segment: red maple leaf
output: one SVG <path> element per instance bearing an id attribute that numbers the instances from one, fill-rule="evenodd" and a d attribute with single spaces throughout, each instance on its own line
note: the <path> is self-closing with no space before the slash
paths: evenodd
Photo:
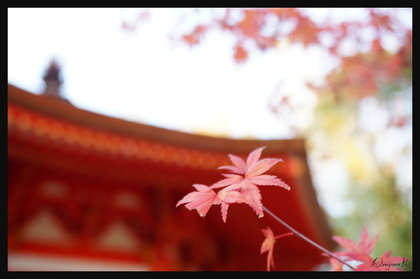
<path id="1" fill-rule="evenodd" d="M 290 191 L 290 187 L 285 183 L 273 175 L 261 175 L 274 165 L 283 160 L 270 158 L 259 160 L 262 150 L 266 147 L 261 147 L 251 152 L 247 158 L 246 162 L 237 156 L 229 154 L 229 156 L 234 166 L 223 166 L 218 169 L 226 169 L 238 174 L 221 174 L 226 177 L 226 178 L 210 186 L 211 189 L 228 186 L 219 192 L 225 192 L 236 191 L 240 192 L 242 196 L 260 217 L 264 215 L 262 207 L 260 191 L 256 184 L 261 185 L 267 185 L 280 186 Z"/>
<path id="2" fill-rule="evenodd" d="M 282 237 L 294 234 L 291 232 L 280 235 L 279 235 L 275 237 L 272 231 L 268 226 L 267 229 L 263 229 L 262 231 L 265 237 L 265 238 L 262 244 L 260 251 L 261 254 L 268 251 L 267 262 L 267 271 L 271 270 L 270 269 L 270 264 L 274 269 L 275 267 L 273 259 L 273 252 L 275 240 Z"/>
<path id="3" fill-rule="evenodd" d="M 345 260 L 356 260 L 362 263 L 357 266 L 358 267 L 353 270 L 358 271 L 386 271 L 390 270 L 395 271 L 402 271 L 396 266 L 403 266 L 408 259 L 401 257 L 390 257 L 391 251 L 386 252 L 380 257 L 373 259 L 370 255 L 374 248 L 378 235 L 377 235 L 369 242 L 369 236 L 366 228 L 363 226 L 363 230 L 359 240 L 358 244 L 351 240 L 343 237 L 337 236 L 333 236 L 333 238 L 345 251 L 334 252 L 334 254 L 339 257 L 345 257 L 344 261 Z M 333 270 L 335 270 L 336 266 L 333 266 Z"/>

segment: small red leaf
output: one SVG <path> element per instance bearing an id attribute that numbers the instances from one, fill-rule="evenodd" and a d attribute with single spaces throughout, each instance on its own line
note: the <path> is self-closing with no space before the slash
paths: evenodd
<path id="1" fill-rule="evenodd" d="M 275 267 L 273 257 L 273 252 L 275 241 L 276 239 L 281 238 L 285 236 L 293 235 L 293 233 L 291 232 L 280 235 L 279 235 L 275 237 L 272 231 L 268 226 L 267 229 L 262 229 L 263 235 L 264 233 L 265 238 L 262 244 L 260 251 L 261 254 L 268 251 L 267 262 L 267 271 L 271 270 L 270 269 L 270 264 L 274 269 Z"/>
<path id="2" fill-rule="evenodd" d="M 275 267 L 273 259 L 273 254 L 274 244 L 275 242 L 274 235 L 271 229 L 268 227 L 267 229 L 263 229 L 262 231 L 265 237 L 265 238 L 262 244 L 260 251 L 261 254 L 268 251 L 267 262 L 267 271 L 271 270 L 270 269 L 270 264 L 274 269 Z"/>
<path id="3" fill-rule="evenodd" d="M 237 46 L 233 49 L 235 50 L 234 57 L 234 59 L 238 62 L 245 62 L 247 60 L 248 54 L 246 50 L 244 50 L 241 46 Z"/>

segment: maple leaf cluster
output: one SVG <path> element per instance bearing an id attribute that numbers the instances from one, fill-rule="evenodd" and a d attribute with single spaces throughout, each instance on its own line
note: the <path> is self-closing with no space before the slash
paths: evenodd
<path id="1" fill-rule="evenodd" d="M 373 259 L 370 255 L 374 248 L 378 235 L 377 235 L 370 241 L 367 229 L 364 226 L 358 244 L 351 240 L 340 236 L 333 236 L 333 238 L 345 251 L 334 252 L 333 254 L 338 257 L 342 258 L 346 261 L 355 260 L 361 262 L 353 271 L 401 271 L 403 270 L 397 267 L 403 267 L 409 259 L 397 256 L 391 256 L 391 251 L 386 252 L 379 257 Z M 333 271 L 343 271 L 343 263 L 341 263 L 336 259 L 330 257 L 330 262 Z"/>
<path id="2" fill-rule="evenodd" d="M 259 160 L 262 150 L 266 147 L 261 147 L 251 152 L 247 158 L 246 162 L 241 158 L 237 156 L 228 154 L 234 166 L 223 166 L 219 168 L 233 172 L 229 174 L 222 174 L 225 178 L 210 186 L 199 184 L 192 185 L 198 190 L 188 194 L 177 203 L 176 208 L 183 203 L 188 210 L 196 209 L 199 215 L 204 218 L 212 205 L 221 205 L 221 212 L 223 221 L 226 222 L 227 218 L 227 211 L 230 204 L 237 203 L 247 203 L 256 213 L 260 217 L 264 216 L 261 200 L 261 196 L 260 191 L 257 185 L 264 186 L 268 185 L 281 187 L 285 189 L 290 190 L 288 185 L 273 175 L 264 175 L 263 173 L 270 169 L 274 165 L 283 160 L 279 159 L 269 158 Z M 214 189 L 226 187 L 216 193 Z"/>

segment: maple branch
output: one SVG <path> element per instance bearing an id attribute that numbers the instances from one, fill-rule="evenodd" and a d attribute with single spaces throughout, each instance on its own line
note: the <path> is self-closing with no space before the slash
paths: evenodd
<path id="1" fill-rule="evenodd" d="M 276 220 L 279 222 L 294 233 L 297 236 L 303 239 L 314 246 L 330 256 L 331 257 L 332 257 L 349 267 L 349 268 L 353 269 L 355 268 L 345 262 L 323 247 L 316 243 L 297 231 L 278 217 L 273 213 L 266 208 L 267 207 L 262 206 L 263 210 L 267 212 L 270 215 Z"/>

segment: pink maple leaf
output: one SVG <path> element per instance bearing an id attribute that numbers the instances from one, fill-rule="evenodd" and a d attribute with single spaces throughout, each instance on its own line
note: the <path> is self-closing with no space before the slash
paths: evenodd
<path id="1" fill-rule="evenodd" d="M 334 236 L 332 237 L 340 246 L 346 250 L 345 252 L 339 252 L 341 256 L 346 256 L 359 261 L 363 261 L 366 255 L 368 256 L 373 250 L 374 246 L 375 246 L 378 235 L 377 235 L 369 242 L 369 236 L 366 228 L 364 226 L 359 240 L 359 244 L 357 244 L 353 241 L 349 239 L 339 236 Z"/>
<path id="2" fill-rule="evenodd" d="M 294 234 L 291 232 L 280 235 L 279 235 L 275 237 L 272 231 L 268 226 L 267 229 L 262 229 L 263 235 L 264 233 L 265 238 L 262 244 L 260 251 L 261 254 L 268 251 L 267 262 L 267 271 L 270 271 L 270 264 L 274 269 L 275 267 L 273 257 L 273 252 L 275 240 L 282 237 Z"/>
<path id="3" fill-rule="evenodd" d="M 373 259 L 370 255 L 374 248 L 378 235 L 376 235 L 370 242 L 367 230 L 364 226 L 358 244 L 351 240 L 343 237 L 337 236 L 333 236 L 333 238 L 345 251 L 334 252 L 334 255 L 341 257 L 347 257 L 343 260 L 356 260 L 362 262 L 353 270 L 358 271 L 402 271 L 397 267 L 403 267 L 409 259 L 401 257 L 396 256 L 390 257 L 391 251 L 386 252 L 380 257 Z"/>
<path id="4" fill-rule="evenodd" d="M 211 189 L 226 187 L 220 192 L 238 191 L 251 207 L 261 217 L 264 215 L 262 207 L 260 189 L 255 185 L 265 185 L 280 186 L 290 191 L 290 187 L 285 183 L 273 175 L 263 175 L 263 173 L 271 168 L 275 164 L 283 160 L 280 159 L 268 158 L 259 160 L 262 150 L 266 147 L 261 147 L 251 152 L 247 158 L 246 162 L 238 156 L 228 154 L 234 166 L 223 166 L 218 169 L 226 169 L 237 174 L 221 174 L 226 177 L 226 178 L 210 186 Z"/>
<path id="5" fill-rule="evenodd" d="M 206 215 L 208 211 L 213 204 L 218 204 L 221 202 L 218 198 L 216 193 L 207 186 L 200 184 L 194 184 L 193 186 L 198 190 L 190 193 L 185 196 L 177 203 L 176 207 L 182 204 L 186 203 L 185 207 L 190 210 L 197 209 L 198 214 L 202 217 Z"/>
<path id="6" fill-rule="evenodd" d="M 196 209 L 198 213 L 203 218 L 207 213 L 212 205 L 217 204 L 222 204 L 222 218 L 226 223 L 228 204 L 237 202 L 235 203 L 247 202 L 241 195 L 239 192 L 235 191 L 225 192 L 219 191 L 217 194 L 208 186 L 200 184 L 194 184 L 193 186 L 198 190 L 193 192 L 192 192 L 183 197 L 177 204 L 176 207 L 182 204 L 185 204 L 185 207 L 190 210 Z"/>

